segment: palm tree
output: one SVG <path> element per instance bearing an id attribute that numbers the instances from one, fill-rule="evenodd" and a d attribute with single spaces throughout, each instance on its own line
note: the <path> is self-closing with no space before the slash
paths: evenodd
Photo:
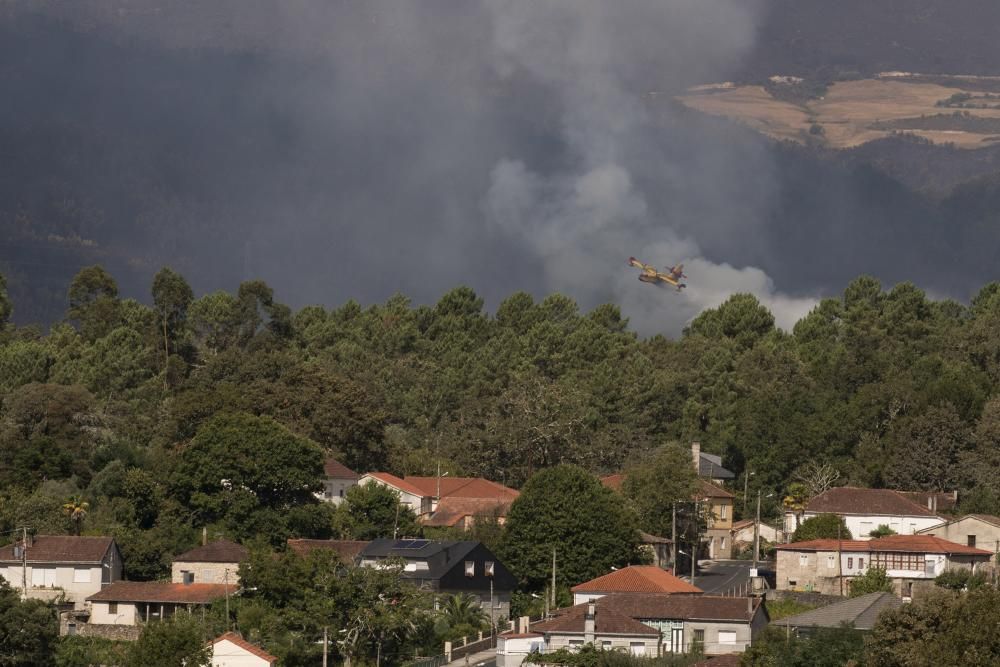
<path id="1" fill-rule="evenodd" d="M 75 535 L 80 536 L 81 526 L 88 513 L 89 507 L 89 503 L 85 501 L 79 496 L 75 496 L 61 506 L 64 514 L 68 516 L 73 524 Z"/>
<path id="2" fill-rule="evenodd" d="M 464 625 L 468 625 L 477 630 L 482 629 L 489 625 L 489 620 L 485 612 L 475 598 L 470 595 L 464 594 L 454 594 L 446 596 L 440 608 L 440 612 L 448 627 L 453 628 Z"/>

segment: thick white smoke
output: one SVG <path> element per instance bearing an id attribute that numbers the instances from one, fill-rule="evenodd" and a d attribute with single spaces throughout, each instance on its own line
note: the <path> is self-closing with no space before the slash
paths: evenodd
<path id="1" fill-rule="evenodd" d="M 752 45 L 755 27 L 753 5 L 742 0 L 675 0 L 613 4 L 595 0 L 571 0 L 540 3 L 513 1 L 492 3 L 498 71 L 509 76 L 523 71 L 560 92 L 564 138 L 574 159 L 566 166 L 542 175 L 513 155 L 495 165 L 484 208 L 492 224 L 527 244 L 544 263 L 548 288 L 576 296 L 609 293 L 641 333 L 676 332 L 703 309 L 717 305 L 736 292 L 751 292 L 772 310 L 780 326 L 787 328 L 809 311 L 816 301 L 779 294 L 765 271 L 754 267 L 737 268 L 703 258 L 689 221 L 681 226 L 668 219 L 656 219 L 628 168 L 629 158 L 643 142 L 642 133 L 654 126 L 642 97 L 646 62 L 665 63 L 658 75 L 669 87 L 693 76 L 708 76 L 714 67 L 738 57 Z M 684 262 L 691 286 L 680 295 L 637 282 L 635 271 L 625 267 L 629 254 L 659 266 Z M 666 213 L 679 215 L 692 208 L 707 210 L 720 179 L 732 176 L 714 170 L 711 160 L 689 165 L 704 172 L 694 177 L 696 191 L 685 193 L 686 204 Z M 664 179 L 685 171 L 675 156 L 656 154 Z M 729 234 L 751 233 L 755 223 L 751 218 L 742 229 L 728 229 Z M 704 197 L 705 206 L 691 206 L 689 197 Z M 749 218 L 763 213 L 748 206 L 745 215 Z M 691 183 L 691 173 L 677 179 Z"/>

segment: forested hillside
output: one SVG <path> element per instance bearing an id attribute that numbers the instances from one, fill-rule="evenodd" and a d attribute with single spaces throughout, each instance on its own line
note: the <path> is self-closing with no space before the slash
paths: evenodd
<path id="1" fill-rule="evenodd" d="M 1000 485 L 994 471 L 1000 455 L 1000 284 L 987 284 L 969 306 L 931 300 L 909 283 L 884 290 L 873 278 L 857 278 L 839 298 L 825 300 L 790 333 L 775 329 L 772 316 L 750 295 L 737 295 L 694 320 L 680 340 L 637 338 L 612 304 L 582 314 L 573 301 L 556 293 L 537 303 L 527 294 L 513 294 L 490 316 L 474 291 L 457 287 L 432 306 L 412 307 L 403 295 L 367 309 L 350 302 L 331 310 L 311 306 L 293 313 L 261 282 L 245 282 L 236 294 L 220 292 L 195 298 L 182 276 L 164 268 L 151 286 L 153 307 L 119 297 L 113 277 L 93 266 L 78 273 L 68 290 L 67 321 L 44 335 L 36 328 L 5 325 L 0 342 L 0 532 L 27 525 L 41 532 L 77 530 L 117 535 L 133 579 L 159 575 L 168 557 L 192 543 L 201 527 L 241 539 L 263 538 L 277 545 L 290 535 L 326 537 L 335 531 L 329 508 L 311 498 L 326 451 L 359 471 L 388 470 L 398 474 L 433 474 L 439 462 L 445 470 L 521 485 L 534 472 L 560 462 L 576 463 L 597 474 L 635 464 L 665 442 L 698 440 L 740 475 L 751 469 L 750 489 L 782 492 L 806 463 L 830 463 L 848 484 L 962 491 L 963 510 L 999 512 Z M 90 504 L 85 521 L 71 525 L 62 509 L 68 501 Z M 4 296 L 0 317 L 7 321 L 12 304 Z"/>

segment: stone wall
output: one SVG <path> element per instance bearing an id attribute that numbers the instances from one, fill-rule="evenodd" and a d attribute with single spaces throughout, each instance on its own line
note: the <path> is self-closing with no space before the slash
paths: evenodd
<path id="1" fill-rule="evenodd" d="M 142 631 L 142 626 L 134 626 L 85 623 L 78 625 L 76 634 L 82 636 L 95 637 L 99 637 L 112 640 L 121 640 L 134 641 L 138 639 Z"/>

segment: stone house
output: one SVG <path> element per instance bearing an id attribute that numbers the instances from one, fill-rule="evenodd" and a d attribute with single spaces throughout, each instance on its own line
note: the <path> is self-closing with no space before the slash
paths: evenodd
<path id="1" fill-rule="evenodd" d="M 40 535 L 33 537 L 29 536 L 26 546 L 19 542 L 0 548 L 0 576 L 14 588 L 20 590 L 27 588 L 26 598 L 50 601 L 64 597 L 67 602 L 72 602 L 75 610 L 85 610 L 87 597 L 122 578 L 122 558 L 114 539 L 110 537 L 52 536 Z"/>
<path id="2" fill-rule="evenodd" d="M 228 584 L 235 589 L 239 584 L 239 564 L 247 558 L 248 550 L 243 546 L 226 539 L 220 539 L 195 548 L 175 557 L 171 566 L 171 582 L 176 583 L 195 583 Z"/>
<path id="3" fill-rule="evenodd" d="M 874 567 L 883 568 L 894 582 L 897 595 L 906 599 L 933 585 L 933 580 L 948 569 L 966 569 L 975 571 L 977 566 L 990 560 L 992 552 L 952 542 L 929 535 L 895 535 L 883 538 L 863 540 L 820 539 L 777 546 L 776 585 L 777 590 L 814 591 L 830 595 L 848 594 L 850 581 Z"/>
<path id="4" fill-rule="evenodd" d="M 994 552 L 994 554 L 1000 553 L 1000 517 L 982 514 L 970 514 L 941 524 L 920 530 L 917 534 L 935 536 L 953 542 Z"/>
<path id="5" fill-rule="evenodd" d="M 928 496 L 928 504 L 921 504 L 912 499 L 921 496 L 887 489 L 873 489 L 853 487 L 834 487 L 807 501 L 803 512 L 797 517 L 795 512 L 789 511 L 785 512 L 785 530 L 789 535 L 794 532 L 801 521 L 822 514 L 834 514 L 842 517 L 855 540 L 870 540 L 869 533 L 882 525 L 886 525 L 900 535 L 911 535 L 946 521 L 931 505 L 937 507 L 937 496 L 933 494 L 923 494 Z"/>

